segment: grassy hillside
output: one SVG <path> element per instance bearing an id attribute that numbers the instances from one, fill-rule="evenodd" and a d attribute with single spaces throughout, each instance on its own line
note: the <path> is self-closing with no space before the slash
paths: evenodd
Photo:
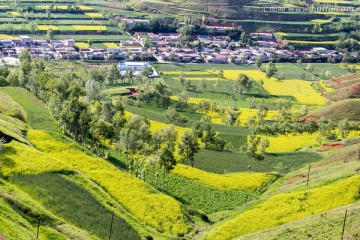
<path id="1" fill-rule="evenodd" d="M 41 204 L 52 211 L 53 213 L 78 227 L 86 230 L 102 239 L 106 238 L 109 234 L 112 215 L 111 211 L 106 208 L 93 196 L 85 189 L 80 187 L 65 177 L 58 174 L 46 173 L 33 175 L 15 175 L 9 180 L 32 196 Z M 113 224 L 113 239 L 139 239 L 139 237 L 135 230 L 127 223 L 116 215 L 115 214 Z"/>
<path id="2" fill-rule="evenodd" d="M 4 92 L 0 92 L 0 102 L 2 103 L 0 106 L 0 113 L 16 118 L 20 119 L 18 120 L 26 121 L 27 117 L 27 115 L 23 108 L 16 102 Z"/>
<path id="3" fill-rule="evenodd" d="M 359 196 L 360 180 L 360 176 L 355 176 L 348 179 L 323 187 L 291 193 L 279 194 L 268 199 L 251 210 L 245 211 L 232 219 L 218 225 L 214 232 L 210 233 L 205 239 L 219 239 L 223 240 L 227 239 L 231 239 L 253 232 L 273 227 L 301 218 L 315 213 L 319 213 L 334 208 L 352 203 L 358 200 Z"/>
<path id="4" fill-rule="evenodd" d="M 355 203 L 321 213 L 312 215 L 308 217 L 267 230 L 248 235 L 238 238 L 240 240 L 249 240 L 262 239 L 266 240 L 275 239 L 309 239 L 309 238 L 318 240 L 327 239 L 341 239 L 345 211 L 347 210 L 347 217 L 344 234 L 344 239 L 359 239 L 360 235 L 360 222 L 358 221 L 360 218 L 360 202 Z"/>
<path id="5" fill-rule="evenodd" d="M 27 122 L 31 127 L 35 129 L 39 129 L 51 131 L 55 131 L 55 132 L 59 131 L 57 125 L 50 115 L 45 104 L 28 91 L 22 88 L 14 87 L 0 87 L 0 92 L 6 93 L 8 95 L 19 104 L 20 104 L 25 111 L 27 115 Z"/>
<path id="6" fill-rule="evenodd" d="M 333 120 L 341 120 L 346 118 L 351 121 L 359 121 L 360 119 L 360 99 L 347 99 L 349 100 L 345 100 L 328 105 L 320 109 L 313 112 L 311 112 L 311 114 L 320 118 L 321 117 L 329 118 Z"/>
<path id="7" fill-rule="evenodd" d="M 58 135 L 50 134 L 44 131 L 39 131 L 31 130 L 28 134 L 31 143 L 38 149 L 47 153 L 51 156 L 57 158 L 72 169 L 77 170 L 82 172 L 105 189 L 128 210 L 138 218 L 162 232 L 174 235 L 188 233 L 188 228 L 186 219 L 180 205 L 173 199 L 156 191 L 151 187 L 140 180 L 125 172 L 119 170 L 110 164 L 98 158 L 90 156 L 83 152 L 81 148 L 76 144 L 71 142 L 65 138 Z"/>

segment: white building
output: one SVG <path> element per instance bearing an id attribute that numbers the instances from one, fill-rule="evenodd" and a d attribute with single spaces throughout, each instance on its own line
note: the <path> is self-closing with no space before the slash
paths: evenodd
<path id="1" fill-rule="evenodd" d="M 129 69 L 133 69 L 137 71 L 141 71 L 142 70 L 146 67 L 150 67 L 149 66 L 146 62 L 122 62 L 120 63 L 119 64 L 119 69 L 122 71 Z"/>
<path id="2" fill-rule="evenodd" d="M 318 54 L 327 54 L 328 50 L 326 48 L 320 47 L 316 47 L 312 49 L 312 52 L 314 52 Z"/>

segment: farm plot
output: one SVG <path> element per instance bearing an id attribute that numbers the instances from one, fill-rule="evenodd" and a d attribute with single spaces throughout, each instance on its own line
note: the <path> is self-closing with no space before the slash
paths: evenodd
<path id="1" fill-rule="evenodd" d="M 270 144 L 269 148 L 266 149 L 267 152 L 275 153 L 286 152 L 292 152 L 297 150 L 306 146 L 317 146 L 319 142 L 315 141 L 318 134 L 315 133 L 313 134 L 288 135 L 287 136 L 283 135 L 280 135 L 275 137 L 269 136 L 261 136 L 264 138 L 268 139 Z"/>
<path id="2" fill-rule="evenodd" d="M 59 174 L 49 173 L 41 173 L 43 174 L 29 175 L 15 175 L 9 180 L 14 183 L 34 198 L 45 207 L 50 210 L 58 216 L 75 225 L 103 239 L 108 236 L 108 224 L 111 217 L 111 211 L 104 207 L 100 201 L 83 188 Z M 127 223 L 122 219 L 116 215 L 114 215 L 113 228 L 113 239 L 140 239 L 135 230 Z"/>
<path id="3" fill-rule="evenodd" d="M 246 173 L 222 174 L 216 174 L 203 171 L 199 169 L 193 168 L 189 166 L 178 164 L 171 172 L 178 175 L 195 181 L 204 184 L 214 187 L 218 189 L 242 191 L 252 193 L 260 193 L 265 190 L 266 187 L 275 180 L 276 180 L 277 176 L 272 174 L 258 173 Z"/>
<path id="4" fill-rule="evenodd" d="M 308 216 L 315 213 L 319 213 L 327 210 L 345 205 L 355 202 L 359 198 L 360 176 L 355 176 L 344 180 L 324 187 L 292 193 L 286 193 L 277 195 L 260 204 L 252 209 L 244 212 L 220 225 L 209 235 L 204 239 L 221 240 L 233 239 L 241 236 L 250 233 L 277 226 L 294 220 Z"/>
<path id="5" fill-rule="evenodd" d="M 52 135 L 43 131 L 33 130 L 28 133 L 29 139 L 34 146 L 44 152 L 51 156 L 61 159 L 61 161 L 72 169 L 77 170 L 82 172 L 105 189 L 118 201 L 140 220 L 152 226 L 161 232 L 175 235 L 188 233 L 187 222 L 180 204 L 170 197 L 156 191 L 148 185 L 143 183 L 142 181 L 127 173 L 120 171 L 112 165 L 98 158 L 86 155 L 79 146 L 66 140 L 60 136 Z"/>
<path id="6" fill-rule="evenodd" d="M 268 92 L 273 95 L 282 96 L 293 96 L 298 102 L 302 104 L 317 105 L 322 105 L 326 103 L 326 99 L 319 94 L 315 92 L 311 85 L 312 83 L 307 81 L 301 80 L 293 80 L 289 81 L 283 80 L 278 80 L 274 78 L 267 79 L 265 73 L 257 70 L 224 70 L 224 78 L 235 80 L 239 74 L 244 74 L 257 81 L 264 80 L 263 88 Z"/>

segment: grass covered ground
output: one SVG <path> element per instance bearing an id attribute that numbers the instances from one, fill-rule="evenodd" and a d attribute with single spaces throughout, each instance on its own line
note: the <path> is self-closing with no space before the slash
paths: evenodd
<path id="1" fill-rule="evenodd" d="M 213 151 L 213 150 L 202 149 L 196 156 L 194 167 L 207 171 L 217 173 L 240 172 L 244 172 L 249 170 L 248 166 L 249 162 L 248 160 L 242 153 L 224 152 Z M 322 157 L 321 155 L 314 152 L 303 152 L 299 152 L 287 153 L 267 154 L 265 160 L 258 162 L 254 171 L 259 172 L 267 172 L 278 171 L 281 173 L 285 173 L 296 170 L 304 166 L 309 163 L 319 161 Z M 281 163 L 280 166 L 282 165 L 282 169 L 278 169 L 279 163 Z"/>
<path id="2" fill-rule="evenodd" d="M 359 198 L 360 176 L 355 176 L 345 180 L 326 186 L 314 189 L 291 193 L 278 194 L 261 203 L 252 209 L 246 211 L 223 223 L 218 225 L 219 226 L 204 239 L 209 239 L 214 240 L 219 239 L 223 240 L 236 238 L 246 234 L 277 226 L 315 213 L 319 213 L 328 210 L 355 202 Z"/>
<path id="3" fill-rule="evenodd" d="M 200 210 L 202 212 L 209 214 L 221 211 L 237 209 L 255 198 L 252 194 L 240 191 L 220 189 L 200 182 L 191 180 L 173 173 L 166 174 L 165 185 L 165 193 L 173 197 L 190 209 Z M 156 178 L 154 170 L 151 170 L 146 177 L 146 181 L 155 187 L 161 188 L 163 179 L 162 177 Z"/>
<path id="4" fill-rule="evenodd" d="M 220 174 L 210 173 L 199 169 L 184 165 L 178 164 L 172 171 L 172 173 L 195 181 L 204 184 L 220 189 L 229 190 L 235 190 L 247 192 L 252 193 L 260 193 L 264 191 L 269 184 L 276 180 L 277 176 L 275 174 L 255 173 L 242 173 L 224 174 Z"/>
<path id="5" fill-rule="evenodd" d="M 101 239 L 107 238 L 109 235 L 110 223 L 111 225 L 112 212 L 106 208 L 93 196 L 85 189 L 79 186 L 65 177 L 58 174 L 48 173 L 41 173 L 43 174 L 31 175 L 16 175 L 11 177 L 10 181 L 18 186 L 30 195 L 42 205 L 53 212 L 53 213 L 78 227 L 83 229 L 97 236 Z M 140 238 L 134 229 L 122 219 L 115 214 L 113 224 L 112 239 L 140 239 Z"/>
<path id="6" fill-rule="evenodd" d="M 183 210 L 178 202 L 171 198 L 158 192 L 154 189 L 140 180 L 129 174 L 119 170 L 110 164 L 101 159 L 87 155 L 78 145 L 62 137 L 42 131 L 37 131 L 31 130 L 28 134 L 29 139 L 35 147 L 51 156 L 61 159 L 61 161 L 72 169 L 77 170 L 82 172 L 105 189 L 130 212 L 142 221 L 164 233 L 176 235 L 180 234 L 184 234 L 188 232 L 188 227 Z"/>
<path id="7" fill-rule="evenodd" d="M 27 122 L 32 128 L 37 129 L 46 130 L 54 132 L 60 132 L 57 125 L 50 115 L 49 111 L 47 109 L 46 105 L 32 94 L 23 88 L 13 87 L 0 88 L 0 92 L 3 92 L 7 94 L 19 104 L 20 104 L 25 111 L 27 115 Z"/>
<path id="8" fill-rule="evenodd" d="M 312 215 L 299 220 L 295 221 L 273 228 L 238 238 L 240 240 L 249 240 L 262 239 L 266 240 L 275 239 L 309 239 L 309 238 L 318 240 L 325 239 L 341 239 L 342 235 L 342 224 L 344 220 L 345 211 L 347 210 L 347 218 L 344 233 L 344 239 L 357 239 L 360 235 L 360 222 L 357 220 L 360 219 L 360 202 L 355 203 L 321 213 Z"/>

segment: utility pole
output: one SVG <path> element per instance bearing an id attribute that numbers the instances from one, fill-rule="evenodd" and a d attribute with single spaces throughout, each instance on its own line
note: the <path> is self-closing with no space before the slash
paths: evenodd
<path id="1" fill-rule="evenodd" d="M 342 234 L 342 238 L 340 239 L 344 240 L 344 234 L 346 221 L 347 215 L 347 209 L 346 209 L 343 223 Z"/>
<path id="2" fill-rule="evenodd" d="M 311 164 L 309 163 L 308 171 L 307 178 L 307 185 L 308 187 L 310 173 Z"/>
<path id="3" fill-rule="evenodd" d="M 38 223 L 37 234 L 36 239 L 38 239 L 39 232 L 40 224 L 40 220 L 39 218 Z"/>
<path id="4" fill-rule="evenodd" d="M 112 213 L 112 218 L 110 228 L 109 236 L 109 240 L 111 240 L 112 229 L 114 216 L 114 209 Z"/>

